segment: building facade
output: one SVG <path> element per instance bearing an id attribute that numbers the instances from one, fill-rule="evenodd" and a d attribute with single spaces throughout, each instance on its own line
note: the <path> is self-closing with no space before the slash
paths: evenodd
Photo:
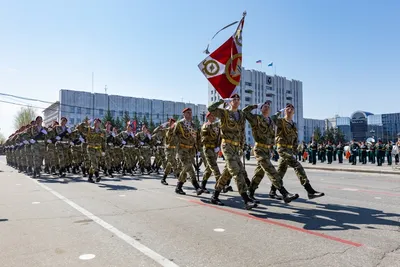
<path id="1" fill-rule="evenodd" d="M 312 119 L 304 118 L 304 141 L 307 143 L 311 141 L 312 141 L 315 129 L 319 128 L 322 136 L 324 133 L 326 128 L 325 125 L 326 121 L 324 120 Z"/>
<path id="2" fill-rule="evenodd" d="M 60 103 L 61 102 L 57 101 L 56 102 L 52 104 L 43 111 L 43 122 L 46 127 L 50 126 L 51 125 L 53 121 L 59 121 L 60 117 Z"/>
<path id="3" fill-rule="evenodd" d="M 240 83 L 236 89 L 241 98 L 240 108 L 242 109 L 246 106 L 255 104 L 262 103 L 268 100 L 272 101 L 271 108 L 271 116 L 280 109 L 285 108 L 287 103 L 292 103 L 295 107 L 295 113 L 294 120 L 297 125 L 299 132 L 299 141 L 304 141 L 304 129 L 303 106 L 303 91 L 302 82 L 297 80 L 289 80 L 285 77 L 268 75 L 264 72 L 242 68 L 242 74 Z M 221 99 L 221 97 L 210 83 L 208 89 L 208 105 Z M 246 142 L 253 145 L 254 141 L 249 124 L 247 122 L 246 127 Z M 256 113 L 261 114 L 259 109 Z"/>
<path id="4" fill-rule="evenodd" d="M 207 105 L 178 102 L 150 99 L 94 93 L 61 89 L 59 95 L 57 120 L 64 116 L 68 118 L 68 125 L 74 125 L 81 122 L 87 117 L 91 119 L 98 118 L 103 118 L 109 109 L 112 116 L 115 120 L 118 116 L 122 121 L 126 112 L 132 120 L 136 116 L 141 123 L 145 118 L 148 122 L 152 121 L 155 124 L 163 123 L 173 116 L 182 117 L 182 110 L 186 107 L 191 107 L 193 114 L 202 124 L 207 110 Z M 53 105 L 56 105 L 57 102 L 50 106 L 44 111 L 45 123 L 54 120 L 55 114 L 49 112 L 54 109 Z"/>

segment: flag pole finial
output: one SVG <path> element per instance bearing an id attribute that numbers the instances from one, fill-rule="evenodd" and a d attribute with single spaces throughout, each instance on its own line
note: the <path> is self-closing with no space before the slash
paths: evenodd
<path id="1" fill-rule="evenodd" d="M 244 17 L 248 14 L 247 13 L 245 10 L 243 13 L 243 17 Z"/>

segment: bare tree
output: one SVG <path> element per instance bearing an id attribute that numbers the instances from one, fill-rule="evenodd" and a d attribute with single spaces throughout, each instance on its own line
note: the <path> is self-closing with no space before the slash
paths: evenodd
<path id="1" fill-rule="evenodd" d="M 24 125 L 30 124 L 29 123 L 33 120 L 35 120 L 36 116 L 36 110 L 31 107 L 22 107 L 14 117 L 14 126 L 15 130 L 17 130 Z"/>
<path id="2" fill-rule="evenodd" d="M 1 132 L 0 134 L 0 145 L 4 143 L 6 140 L 3 134 Z"/>

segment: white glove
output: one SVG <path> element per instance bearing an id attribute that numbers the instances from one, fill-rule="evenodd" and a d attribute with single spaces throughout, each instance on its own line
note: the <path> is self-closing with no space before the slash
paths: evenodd
<path id="1" fill-rule="evenodd" d="M 200 156 L 201 156 L 201 153 L 200 152 L 196 152 L 198 153 L 195 155 Z"/>
<path id="2" fill-rule="evenodd" d="M 285 111 L 284 110 L 287 108 L 284 108 L 280 110 L 281 113 Z"/>
<path id="3" fill-rule="evenodd" d="M 62 139 L 58 136 L 56 136 L 56 140 L 58 140 L 58 141 Z"/>
<path id="4" fill-rule="evenodd" d="M 105 152 L 103 152 L 100 154 L 104 157 L 105 156 Z"/>
<path id="5" fill-rule="evenodd" d="M 79 137 L 79 140 L 83 143 L 84 143 L 84 139 L 81 137 Z"/>
<path id="6" fill-rule="evenodd" d="M 74 146 L 74 144 L 71 140 L 70 145 L 73 146 Z"/>
<path id="7" fill-rule="evenodd" d="M 161 144 L 161 141 L 157 141 L 157 144 Z"/>
<path id="8" fill-rule="evenodd" d="M 48 143 L 52 143 L 52 142 L 49 138 L 47 141 Z"/>
<path id="9" fill-rule="evenodd" d="M 25 140 L 22 142 L 25 144 L 29 144 L 29 142 Z"/>
<path id="10" fill-rule="evenodd" d="M 218 148 L 217 146 L 214 150 L 215 153 L 218 153 L 220 150 L 219 146 Z"/>
<path id="11" fill-rule="evenodd" d="M 140 142 L 140 145 L 144 145 L 144 143 L 142 142 Z"/>
<path id="12" fill-rule="evenodd" d="M 41 132 L 46 135 L 47 135 L 47 131 L 44 129 L 41 130 Z"/>
<path id="13" fill-rule="evenodd" d="M 126 141 L 123 140 L 122 143 L 124 146 L 126 143 Z"/>
<path id="14" fill-rule="evenodd" d="M 132 131 L 130 134 L 133 138 L 134 136 L 133 132 Z"/>
<path id="15" fill-rule="evenodd" d="M 163 128 L 167 127 L 168 123 L 169 122 L 166 122 L 161 125 Z"/>
<path id="16" fill-rule="evenodd" d="M 113 132 L 110 134 L 114 137 L 115 137 L 115 133 Z"/>
<path id="17" fill-rule="evenodd" d="M 147 134 L 147 136 L 151 141 L 151 136 L 152 138 L 151 134 Z"/>
<path id="18" fill-rule="evenodd" d="M 37 142 L 33 139 L 31 139 L 30 142 L 32 144 L 36 143 Z"/>
<path id="19" fill-rule="evenodd" d="M 225 98 L 222 100 L 226 103 L 230 103 L 233 99 L 234 98 Z"/>
<path id="20" fill-rule="evenodd" d="M 257 103 L 257 108 L 260 109 L 261 109 L 261 107 L 265 104 L 263 103 L 259 103 L 258 105 Z"/>

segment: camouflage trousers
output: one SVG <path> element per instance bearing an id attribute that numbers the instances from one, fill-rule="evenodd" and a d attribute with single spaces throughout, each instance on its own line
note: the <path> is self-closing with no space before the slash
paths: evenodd
<path id="1" fill-rule="evenodd" d="M 31 144 L 27 144 L 29 145 L 25 145 L 24 150 L 25 155 L 24 153 L 26 163 L 25 166 L 32 167 L 33 167 L 33 156 L 32 151 Z"/>
<path id="2" fill-rule="evenodd" d="M 140 149 L 139 164 L 140 168 L 150 169 L 151 167 L 151 157 L 152 153 L 150 147 L 148 146 L 142 146 Z"/>
<path id="3" fill-rule="evenodd" d="M 33 144 L 32 143 L 31 147 L 33 158 L 33 167 L 36 168 L 41 168 L 42 164 L 43 164 L 44 156 L 46 152 L 46 146 L 44 142 L 40 142 L 40 143 L 37 142 Z"/>
<path id="4" fill-rule="evenodd" d="M 283 182 L 281 177 L 278 173 L 273 165 L 270 160 L 271 156 L 271 150 L 266 148 L 255 147 L 254 152 L 257 162 L 257 166 L 255 170 L 254 175 L 251 181 L 250 189 L 256 190 L 261 182 L 265 174 L 266 173 L 272 184 L 278 189 L 279 189 L 283 186 Z"/>
<path id="5" fill-rule="evenodd" d="M 113 152 L 113 161 L 114 167 L 119 167 L 123 160 L 123 154 L 122 150 L 119 146 L 115 146 L 117 147 L 114 147 Z"/>
<path id="6" fill-rule="evenodd" d="M 114 150 L 114 146 L 110 145 L 107 145 L 105 151 L 104 163 L 106 168 L 106 169 L 110 170 L 113 167 L 115 167 L 114 161 L 115 155 Z"/>
<path id="7" fill-rule="evenodd" d="M 155 151 L 154 157 L 155 155 L 154 163 L 157 169 L 158 168 L 162 166 L 165 171 L 166 165 L 167 160 L 166 162 L 165 148 L 160 146 L 158 146 Z"/>
<path id="8" fill-rule="evenodd" d="M 296 159 L 296 157 L 293 152 L 292 149 L 284 148 L 283 149 L 282 147 L 278 149 L 279 158 L 278 163 L 278 169 L 277 171 L 279 175 L 283 179 L 288 167 L 289 166 L 293 168 L 301 184 L 304 185 L 309 182 L 306 174 L 301 164 Z"/>
<path id="9" fill-rule="evenodd" d="M 70 165 L 71 160 L 70 159 L 70 151 L 69 146 L 70 146 L 69 142 L 64 141 L 62 142 L 57 142 L 55 145 L 56 149 L 56 153 L 58 157 L 58 164 L 60 168 L 64 168 Z"/>
<path id="10" fill-rule="evenodd" d="M 80 145 L 81 153 L 82 157 L 83 165 L 85 168 L 85 169 L 89 170 L 91 165 L 89 155 L 87 151 L 88 144 L 87 143 L 83 143 Z"/>
<path id="11" fill-rule="evenodd" d="M 194 157 L 195 153 L 194 149 L 180 148 L 178 151 L 178 157 L 180 162 L 182 166 L 182 169 L 180 173 L 178 178 L 179 182 L 185 183 L 188 175 L 191 179 L 192 183 L 196 183 L 197 181 L 196 176 L 193 165 Z"/>
<path id="12" fill-rule="evenodd" d="M 231 144 L 225 143 L 222 146 L 222 151 L 225 159 L 227 172 L 229 173 L 229 176 L 223 173 L 217 182 L 215 186 L 215 190 L 222 191 L 225 185 L 227 185 L 231 176 L 235 180 L 239 193 L 242 194 L 247 192 L 247 186 L 245 180 L 245 176 L 246 176 L 244 167 L 241 161 L 240 156 L 241 150 L 239 146 L 235 146 Z"/>
<path id="13" fill-rule="evenodd" d="M 89 173 L 98 172 L 99 170 L 100 163 L 102 156 L 102 150 L 96 146 L 92 146 L 88 145 L 87 149 L 87 153 L 88 153 L 91 166 Z"/>
<path id="14" fill-rule="evenodd" d="M 79 167 L 83 161 L 82 149 L 80 145 L 73 145 L 75 146 L 71 146 L 72 162 L 72 163 L 75 167 Z"/>
<path id="15" fill-rule="evenodd" d="M 59 166 L 58 159 L 56 152 L 55 144 L 51 143 L 50 142 L 47 146 L 47 151 L 45 159 L 46 163 L 48 160 L 49 167 L 55 167 Z"/>
<path id="16" fill-rule="evenodd" d="M 166 166 L 164 170 L 164 175 L 166 176 L 170 174 L 171 172 L 171 170 L 173 170 L 176 177 L 178 175 L 179 171 L 176 159 L 177 151 L 176 153 L 176 148 L 166 148 L 165 152 L 166 156 Z"/>
<path id="17" fill-rule="evenodd" d="M 207 181 L 211 175 L 213 173 L 215 177 L 216 181 L 218 181 L 221 175 L 219 168 L 217 164 L 217 158 L 218 154 L 214 151 L 214 148 L 209 148 L 203 147 L 203 152 L 205 159 L 204 163 L 206 168 L 203 174 L 203 181 Z"/>
<path id="18" fill-rule="evenodd" d="M 125 146 L 122 148 L 124 160 L 124 168 L 129 169 L 129 170 L 134 168 L 136 166 L 138 149 L 134 147 L 129 147 Z"/>

